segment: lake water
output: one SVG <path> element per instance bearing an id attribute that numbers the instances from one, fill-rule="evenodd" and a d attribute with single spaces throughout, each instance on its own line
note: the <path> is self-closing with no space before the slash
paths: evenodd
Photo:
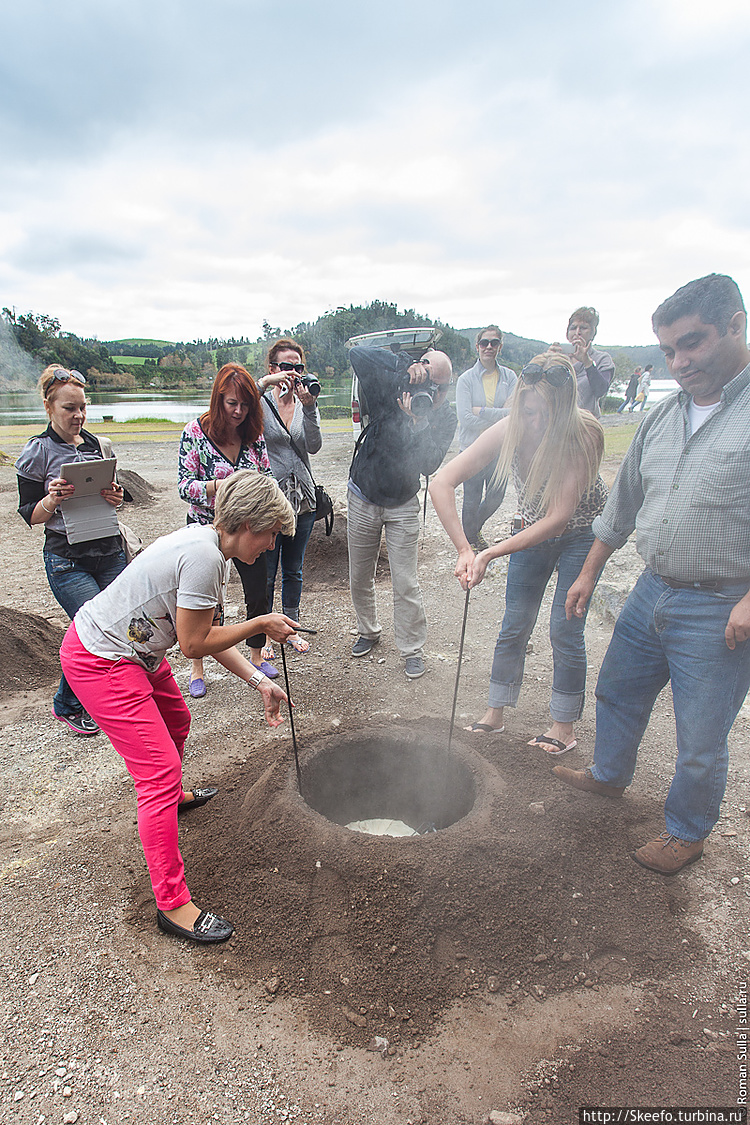
<path id="1" fill-rule="evenodd" d="M 137 418 L 165 418 L 171 421 L 184 424 L 206 411 L 209 404 L 210 392 L 192 395 L 183 393 L 171 394 L 163 392 L 135 393 L 88 393 L 90 404 L 87 410 L 87 422 L 101 422 L 105 415 L 111 416 L 115 422 L 124 422 Z M 46 416 L 41 400 L 36 392 L 20 392 L 9 394 L 0 394 L 0 426 L 26 424 L 46 424 Z M 338 402 L 342 395 L 321 394 L 319 400 L 321 404 Z M 347 403 L 349 393 L 347 389 L 344 396 Z"/>

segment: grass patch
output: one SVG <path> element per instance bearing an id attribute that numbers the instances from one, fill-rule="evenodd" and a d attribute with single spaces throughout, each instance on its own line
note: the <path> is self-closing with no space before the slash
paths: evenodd
<path id="1" fill-rule="evenodd" d="M 115 423 L 118 425 L 133 425 L 154 424 L 183 427 L 184 424 L 176 422 L 172 419 L 161 417 L 142 416 L 136 418 L 128 419 Z"/>
<path id="2" fill-rule="evenodd" d="M 604 427 L 605 447 L 605 456 L 624 456 L 631 443 L 639 423 L 634 422 L 631 426 L 626 424 L 613 427 Z"/>

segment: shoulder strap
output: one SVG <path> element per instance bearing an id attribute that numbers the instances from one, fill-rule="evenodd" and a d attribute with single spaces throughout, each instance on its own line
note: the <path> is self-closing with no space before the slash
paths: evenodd
<path id="1" fill-rule="evenodd" d="M 316 488 L 316 483 L 312 473 L 309 458 L 302 454 L 295 442 L 288 428 L 280 416 L 271 398 L 268 394 L 264 394 L 263 398 L 282 427 L 288 436 L 291 448 L 306 467 L 313 482 L 313 487 Z"/>

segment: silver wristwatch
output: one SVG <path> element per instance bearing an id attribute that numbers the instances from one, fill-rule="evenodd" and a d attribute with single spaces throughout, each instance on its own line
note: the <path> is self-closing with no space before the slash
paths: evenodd
<path id="1" fill-rule="evenodd" d="M 266 678 L 262 670 L 256 669 L 253 673 L 248 681 L 249 686 L 255 689 L 257 689 L 262 681 Z"/>

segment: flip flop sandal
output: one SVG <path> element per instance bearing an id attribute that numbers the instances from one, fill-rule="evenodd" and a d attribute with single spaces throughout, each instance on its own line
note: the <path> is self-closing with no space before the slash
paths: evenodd
<path id="1" fill-rule="evenodd" d="M 309 642 L 295 634 L 288 636 L 286 643 L 295 651 L 301 654 L 307 653 L 310 648 Z"/>
<path id="2" fill-rule="evenodd" d="M 560 755 L 569 751 L 577 746 L 577 741 L 574 739 L 567 745 L 561 741 L 545 735 L 536 736 L 526 744 L 530 746 L 539 746 L 545 750 L 545 752 L 552 756 Z M 554 749 L 549 749 L 546 747 L 554 747 Z"/>
<path id="3" fill-rule="evenodd" d="M 475 722 L 469 726 L 465 727 L 464 730 L 474 733 L 487 734 L 499 734 L 504 732 L 505 727 L 495 728 L 488 724 Z"/>
<path id="4" fill-rule="evenodd" d="M 261 660 L 272 661 L 274 658 L 274 650 L 272 644 L 267 644 L 262 647 L 261 652 Z"/>

